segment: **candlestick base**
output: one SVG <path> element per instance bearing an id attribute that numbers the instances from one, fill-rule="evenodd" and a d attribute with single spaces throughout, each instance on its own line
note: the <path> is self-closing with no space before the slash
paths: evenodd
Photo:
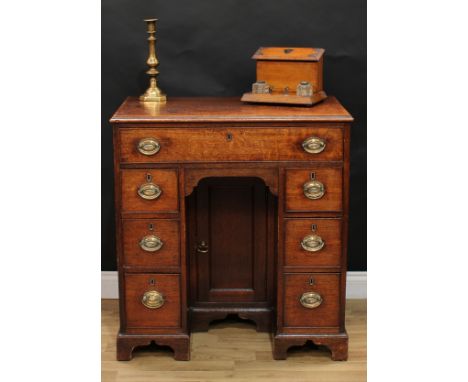
<path id="1" fill-rule="evenodd" d="M 167 100 L 166 95 L 161 92 L 158 88 L 154 89 L 155 88 L 149 88 L 144 94 L 139 97 L 140 101 L 145 102 L 166 103 Z"/>

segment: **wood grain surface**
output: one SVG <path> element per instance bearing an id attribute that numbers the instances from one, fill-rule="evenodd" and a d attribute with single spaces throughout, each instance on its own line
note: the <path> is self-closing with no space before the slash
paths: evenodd
<path id="1" fill-rule="evenodd" d="M 341 259 L 341 219 L 323 219 L 312 218 L 308 219 L 285 219 L 285 243 L 284 266 L 291 266 L 306 267 L 309 266 L 332 266 L 339 267 Z M 309 252 L 303 249 L 301 245 L 303 238 L 311 234 L 315 234 L 321 237 L 325 244 L 323 248 L 316 252 Z M 316 231 L 312 232 L 312 225 L 316 225 Z"/>
<path id="2" fill-rule="evenodd" d="M 127 323 L 127 327 L 153 327 L 176 328 L 180 327 L 181 318 L 180 307 L 180 275 L 156 274 L 151 274 L 125 274 L 125 278 L 126 286 L 125 295 Z M 144 306 L 141 301 L 144 293 L 151 290 L 155 290 L 161 293 L 164 297 L 165 302 L 163 306 L 157 309 L 151 309 Z M 154 280 L 154 285 L 151 284 L 151 280 Z"/>
<path id="3" fill-rule="evenodd" d="M 119 327 L 118 300 L 102 300 L 101 358 L 102 382 L 182 382 L 221 382 L 225 381 L 240 382 L 352 382 L 366 382 L 367 339 L 366 324 L 366 300 L 348 300 L 346 306 L 346 325 L 349 338 L 349 357 L 347 362 L 335 362 L 330 359 L 330 351 L 325 347 L 317 347 L 310 344 L 288 350 L 288 360 L 278 361 L 273 360 L 271 337 L 269 333 L 256 332 L 255 325 L 244 321 L 230 320 L 211 325 L 209 332 L 191 333 L 191 362 L 178 362 L 173 359 L 173 351 L 169 348 L 152 346 L 138 349 L 134 352 L 134 359 L 128 362 L 116 361 L 115 337 Z"/>
<path id="4" fill-rule="evenodd" d="M 341 104 L 333 97 L 329 97 L 323 102 L 312 107 L 257 105 L 253 105 L 242 103 L 239 97 L 204 97 L 188 98 L 169 97 L 167 103 L 163 105 L 154 105 L 138 102 L 137 97 L 128 97 L 110 120 L 111 123 L 124 123 L 197 122 L 277 122 L 281 121 L 302 122 L 352 122 L 353 118 Z"/>
<path id="5" fill-rule="evenodd" d="M 179 220 L 157 219 L 126 219 L 122 221 L 124 265 L 130 267 L 135 266 L 156 268 L 180 265 L 180 245 Z M 163 243 L 162 248 L 154 252 L 149 252 L 142 249 L 139 244 L 142 238 L 149 235 L 153 235 L 159 237 Z M 148 228 L 151 223 L 153 225 L 153 229 Z"/>
<path id="6" fill-rule="evenodd" d="M 285 200 L 287 212 L 300 211 L 308 212 L 323 211 L 335 211 L 337 212 L 342 210 L 342 168 L 311 168 L 307 169 L 286 169 L 286 198 Z M 325 186 L 325 195 L 319 199 L 311 200 L 305 196 L 303 187 L 306 182 L 311 181 L 311 172 L 315 173 L 315 178 Z"/>
<path id="7" fill-rule="evenodd" d="M 323 274 L 313 273 L 295 274 L 285 273 L 284 298 L 284 327 L 301 327 L 305 333 L 314 333 L 314 327 L 338 327 L 340 323 L 339 320 L 339 299 L 340 295 L 339 278 L 339 274 Z M 315 292 L 321 295 L 323 301 L 321 305 L 315 308 L 311 309 L 303 307 L 299 300 L 304 292 Z"/>
<path id="8" fill-rule="evenodd" d="M 267 161 L 312 160 L 316 161 L 333 160 L 337 161 L 342 160 L 343 153 L 342 132 L 340 124 L 326 124 L 322 127 L 286 128 L 240 128 L 230 127 L 194 128 L 173 128 L 121 129 L 120 133 L 121 149 L 121 163 L 195 162 L 238 161 Z M 302 142 L 312 136 L 323 139 L 326 143 L 326 147 L 321 153 L 313 154 L 305 152 L 302 146 Z M 140 153 L 137 148 L 139 141 L 145 138 L 153 138 L 160 143 L 161 149 L 155 154 L 149 156 Z"/>
<path id="9" fill-rule="evenodd" d="M 165 170 L 148 169 L 144 170 L 121 170 L 121 183 L 122 181 L 121 190 L 121 204 L 121 213 L 132 212 L 142 212 L 146 213 L 157 212 L 169 212 L 174 213 L 178 212 L 178 203 L 177 170 Z M 147 200 L 140 197 L 137 192 L 139 187 L 143 184 L 147 183 L 147 174 L 152 176 L 152 183 L 160 187 L 163 193 L 157 199 Z"/>

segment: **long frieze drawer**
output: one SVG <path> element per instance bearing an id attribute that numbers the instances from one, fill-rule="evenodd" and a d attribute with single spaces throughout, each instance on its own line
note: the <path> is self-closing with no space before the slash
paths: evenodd
<path id="1" fill-rule="evenodd" d="M 342 211 L 342 168 L 312 168 L 310 169 L 290 169 L 286 170 L 286 198 L 285 203 L 287 212 L 310 212 L 333 211 Z"/>
<path id="2" fill-rule="evenodd" d="M 180 327 L 181 323 L 180 282 L 180 276 L 176 274 L 125 274 L 125 304 L 127 327 Z"/>
<path id="3" fill-rule="evenodd" d="M 121 209 L 123 213 L 128 212 L 178 212 L 178 198 L 177 171 L 172 169 L 166 170 L 159 169 L 135 170 L 128 169 L 121 171 L 122 204 Z"/>
<path id="4" fill-rule="evenodd" d="M 285 274 L 284 281 L 284 314 L 283 319 L 285 327 L 335 327 L 339 326 L 340 310 L 340 280 L 339 273 L 322 274 L 312 273 L 305 274 Z"/>
<path id="5" fill-rule="evenodd" d="M 159 267 L 180 266 L 179 220 L 139 219 L 125 219 L 122 221 L 123 235 L 123 242 L 124 266 Z"/>
<path id="6" fill-rule="evenodd" d="M 267 161 L 312 160 L 324 161 L 335 160 L 342 160 L 343 152 L 343 133 L 340 127 L 315 127 L 299 128 L 295 127 L 285 128 L 276 128 L 148 128 L 134 129 L 126 128 L 120 129 L 120 159 L 122 163 L 180 162 L 233 161 Z"/>
<path id="7" fill-rule="evenodd" d="M 285 255 L 284 266 L 319 266 L 323 267 L 330 266 L 338 267 L 340 264 L 342 248 L 341 241 L 341 219 L 285 219 Z"/>

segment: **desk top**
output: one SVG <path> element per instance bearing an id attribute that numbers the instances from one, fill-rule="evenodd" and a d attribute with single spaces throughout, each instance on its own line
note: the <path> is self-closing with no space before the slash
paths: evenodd
<path id="1" fill-rule="evenodd" d="M 188 98 L 168 97 L 167 103 L 163 105 L 147 104 L 140 102 L 137 97 L 128 97 L 111 118 L 110 123 L 140 123 L 163 122 L 263 122 L 267 121 L 304 122 L 352 122 L 353 118 L 341 104 L 333 97 L 329 97 L 322 102 L 312 107 L 248 104 L 241 102 L 239 97 L 192 97 Z"/>

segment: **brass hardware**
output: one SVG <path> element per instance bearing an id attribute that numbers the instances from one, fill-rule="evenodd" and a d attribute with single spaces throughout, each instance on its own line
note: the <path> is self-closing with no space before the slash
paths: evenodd
<path id="1" fill-rule="evenodd" d="M 165 300 L 164 299 L 163 295 L 159 292 L 155 290 L 153 290 L 145 292 L 141 300 L 142 304 L 146 307 L 151 309 L 155 309 L 159 308 L 164 305 Z"/>
<path id="2" fill-rule="evenodd" d="M 162 193 L 162 192 L 161 188 L 157 185 L 153 183 L 143 183 L 138 189 L 138 195 L 142 198 L 148 200 L 153 200 L 159 198 Z"/>
<path id="3" fill-rule="evenodd" d="M 303 191 L 305 196 L 310 199 L 314 200 L 319 199 L 323 197 L 325 193 L 325 186 L 320 181 L 316 180 L 312 180 L 307 182 L 303 185 Z"/>
<path id="4" fill-rule="evenodd" d="M 252 84 L 252 93 L 255 94 L 266 94 L 270 93 L 270 88 L 269 84 L 264 81 L 258 81 Z"/>
<path id="5" fill-rule="evenodd" d="M 326 142 L 322 139 L 317 137 L 308 137 L 302 144 L 302 146 L 305 151 L 312 154 L 316 154 L 320 153 L 324 150 L 326 146 Z"/>
<path id="6" fill-rule="evenodd" d="M 197 252 L 202 253 L 208 253 L 209 249 L 207 242 L 203 241 L 201 241 L 197 246 Z"/>
<path id="7" fill-rule="evenodd" d="M 309 285 L 314 285 L 315 283 L 314 279 L 313 278 L 312 276 L 309 281 Z"/>
<path id="8" fill-rule="evenodd" d="M 319 293 L 313 292 L 306 292 L 305 294 L 304 292 L 300 298 L 300 301 L 301 305 L 305 307 L 305 308 L 312 309 L 316 308 L 322 304 L 323 300 Z"/>
<path id="9" fill-rule="evenodd" d="M 140 101 L 146 102 L 161 103 L 166 103 L 166 96 L 158 87 L 156 78 L 159 72 L 156 68 L 159 64 L 159 60 L 158 62 L 155 51 L 155 43 L 156 39 L 155 35 L 156 29 L 156 23 L 157 19 L 147 19 L 143 20 L 147 23 L 148 42 L 149 46 L 149 54 L 148 58 L 146 62 L 150 69 L 146 72 L 150 78 L 150 83 L 149 87 L 144 94 L 140 96 Z"/>
<path id="10" fill-rule="evenodd" d="M 155 280 L 156 279 L 152 278 L 149 280 L 149 284 L 151 285 L 155 285 Z"/>
<path id="11" fill-rule="evenodd" d="M 148 225 L 148 229 L 151 231 L 153 231 L 154 227 L 153 223 L 151 223 Z"/>
<path id="12" fill-rule="evenodd" d="M 139 141 L 138 146 L 138 150 L 141 154 L 149 156 L 156 154 L 160 149 L 160 144 L 156 139 L 152 138 L 144 138 Z"/>
<path id="13" fill-rule="evenodd" d="M 152 235 L 147 235 L 140 240 L 139 244 L 141 248 L 145 251 L 149 252 L 153 252 L 157 251 L 161 249 L 164 243 L 163 242 L 158 236 Z"/>
<path id="14" fill-rule="evenodd" d="M 227 141 L 232 141 L 233 138 L 233 134 L 231 133 L 227 133 L 226 137 Z"/>
<path id="15" fill-rule="evenodd" d="M 305 236 L 301 242 L 301 245 L 304 250 L 311 252 L 315 252 L 319 251 L 324 247 L 325 243 L 321 237 L 315 234 Z"/>
<path id="16" fill-rule="evenodd" d="M 296 95 L 299 96 L 305 96 L 309 97 L 313 95 L 313 90 L 312 86 L 309 82 L 305 81 L 302 81 L 297 85 L 296 90 Z"/>

